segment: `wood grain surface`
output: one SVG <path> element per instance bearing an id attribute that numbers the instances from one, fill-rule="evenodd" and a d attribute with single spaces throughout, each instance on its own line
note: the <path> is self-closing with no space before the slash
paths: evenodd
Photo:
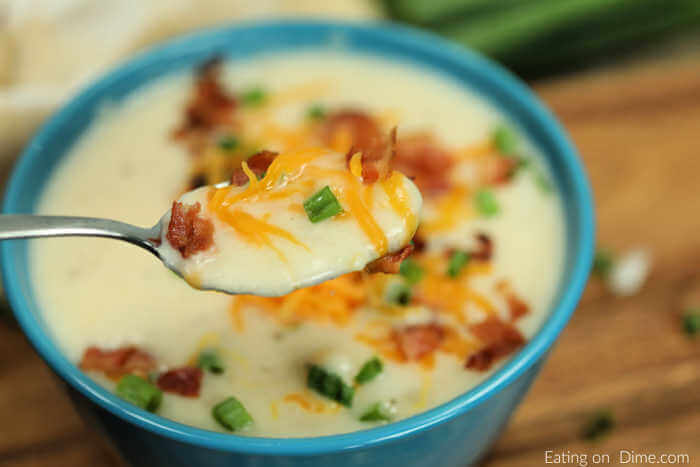
<path id="1" fill-rule="evenodd" d="M 589 284 L 581 304 L 557 344 L 534 387 L 518 409 L 508 427 L 484 463 L 490 467 L 544 465 L 545 451 L 611 455 L 611 465 L 616 465 L 620 449 L 648 454 L 688 454 L 691 465 L 700 465 L 700 337 L 692 339 L 681 332 L 681 309 L 693 303 L 700 305 L 700 69 L 699 55 L 684 59 L 650 61 L 640 65 L 611 68 L 535 84 L 535 90 L 561 119 L 579 148 L 593 184 L 596 198 L 599 244 L 622 250 L 635 246 L 649 247 L 655 257 L 651 278 L 641 293 L 629 298 L 613 297 L 594 279 Z M 10 319 L 0 320 L 0 465 L 8 467 L 60 466 L 117 466 L 116 462 L 81 422 L 53 377 Z M 591 412 L 604 407 L 613 411 L 617 425 L 609 436 L 595 443 L 580 439 L 580 428 Z"/>

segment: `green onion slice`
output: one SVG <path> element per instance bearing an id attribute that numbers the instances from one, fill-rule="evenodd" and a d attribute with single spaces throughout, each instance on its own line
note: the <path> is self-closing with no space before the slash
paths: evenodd
<path id="1" fill-rule="evenodd" d="M 252 423 L 253 419 L 239 400 L 234 397 L 229 397 L 213 407 L 212 412 L 213 417 L 225 428 L 231 431 L 236 431 Z"/>
<path id="2" fill-rule="evenodd" d="M 515 133 L 509 128 L 505 126 L 499 126 L 494 131 L 492 135 L 492 141 L 497 150 L 503 155 L 513 155 L 517 149 L 518 143 L 518 139 Z"/>
<path id="3" fill-rule="evenodd" d="M 261 105 L 266 101 L 267 97 L 267 93 L 262 87 L 256 87 L 243 92 L 240 98 L 243 105 L 248 106 L 257 106 Z"/>
<path id="4" fill-rule="evenodd" d="M 409 285 L 413 285 L 419 282 L 423 278 L 424 274 L 424 270 L 415 260 L 408 258 L 401 262 L 399 273 L 406 281 Z"/>
<path id="5" fill-rule="evenodd" d="M 604 409 L 592 414 L 583 426 L 581 432 L 581 437 L 586 440 L 597 440 L 607 435 L 614 428 L 615 422 L 613 412 L 607 409 Z"/>
<path id="6" fill-rule="evenodd" d="M 405 306 L 409 304 L 411 300 L 412 296 L 412 291 L 410 286 L 402 282 L 397 282 L 390 285 L 386 294 L 386 301 L 390 304 Z"/>
<path id="7" fill-rule="evenodd" d="M 306 115 L 308 119 L 313 120 L 321 120 L 325 118 L 327 112 L 325 108 L 319 104 L 314 104 L 307 109 Z"/>
<path id="8" fill-rule="evenodd" d="M 341 377 L 317 365 L 312 365 L 309 369 L 307 380 L 307 386 L 320 394 L 341 404 L 347 407 L 351 407 L 354 394 L 354 389 L 343 381 Z"/>
<path id="9" fill-rule="evenodd" d="M 700 332 L 700 308 L 694 308 L 686 311 L 683 317 L 683 329 L 685 333 L 689 336 L 697 336 Z"/>
<path id="10" fill-rule="evenodd" d="M 223 150 L 228 151 L 232 151 L 238 148 L 240 143 L 238 139 L 232 135 L 228 135 L 220 138 L 217 143 L 219 147 Z"/>
<path id="11" fill-rule="evenodd" d="M 470 259 L 469 253 L 462 251 L 455 251 L 451 256 L 448 262 L 447 275 L 455 279 L 460 273 L 462 269 L 466 266 Z"/>
<path id="12" fill-rule="evenodd" d="M 153 412 L 159 407 L 162 401 L 162 393 L 160 389 L 153 384 L 138 376 L 129 374 L 122 377 L 119 381 L 116 387 L 116 394 L 121 398 L 143 409 Z"/>
<path id="13" fill-rule="evenodd" d="M 355 377 L 355 382 L 358 384 L 363 384 L 368 382 L 374 379 L 377 375 L 383 371 L 383 363 L 378 357 L 374 357 L 363 364 L 360 370 Z"/>
<path id="14" fill-rule="evenodd" d="M 492 217 L 500 212 L 500 207 L 498 202 L 496 198 L 491 190 L 482 189 L 477 191 L 474 198 L 476 207 L 480 214 L 486 217 Z"/>
<path id="15" fill-rule="evenodd" d="M 329 186 L 326 186 L 314 194 L 303 203 L 304 208 L 311 222 L 316 223 L 324 220 L 339 214 L 343 211 L 342 207 L 335 196 L 332 192 Z"/>
<path id="16" fill-rule="evenodd" d="M 606 278 L 609 274 L 614 264 L 614 255 L 610 250 L 601 248 L 596 251 L 592 269 L 592 273 L 602 278 Z"/>
<path id="17" fill-rule="evenodd" d="M 372 405 L 364 412 L 360 418 L 360 421 L 368 422 L 391 421 L 393 417 L 391 413 L 386 405 L 380 402 L 377 402 Z"/>
<path id="18" fill-rule="evenodd" d="M 217 351 L 213 349 L 208 349 L 201 352 L 198 357 L 198 366 L 204 370 L 215 374 L 219 374 L 223 373 L 225 368 Z"/>

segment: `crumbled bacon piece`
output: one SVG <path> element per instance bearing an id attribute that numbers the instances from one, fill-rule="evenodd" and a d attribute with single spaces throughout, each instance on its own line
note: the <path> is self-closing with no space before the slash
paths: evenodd
<path id="1" fill-rule="evenodd" d="M 488 261 L 491 259 L 493 252 L 493 243 L 490 237 L 483 233 L 478 233 L 476 237 L 478 244 L 478 248 L 475 250 L 470 252 L 470 258 L 481 261 Z"/>
<path id="2" fill-rule="evenodd" d="M 399 139 L 396 146 L 396 155 L 392 163 L 393 168 L 412 178 L 423 194 L 428 195 L 433 195 L 441 193 L 449 189 L 450 185 L 449 173 L 454 161 L 450 154 L 441 147 L 429 133 L 418 133 L 413 135 Z"/>
<path id="3" fill-rule="evenodd" d="M 154 358 L 148 353 L 133 346 L 123 347 L 111 350 L 105 350 L 92 346 L 86 349 L 79 365 L 81 369 L 88 371 L 99 371 L 104 373 L 108 377 L 112 379 L 117 379 L 127 374 L 133 374 L 146 377 L 149 371 L 154 370 L 156 362 Z"/>
<path id="4" fill-rule="evenodd" d="M 185 366 L 183 367 L 172 369 L 160 375 L 156 382 L 157 386 L 163 391 L 175 393 L 187 397 L 195 397 L 199 396 L 200 389 L 203 373 L 201 369 L 196 367 Z"/>
<path id="5" fill-rule="evenodd" d="M 424 251 L 426 247 L 426 242 L 424 238 L 420 235 L 420 231 L 418 231 L 414 236 L 412 240 L 412 242 L 414 246 L 414 252 L 419 253 Z"/>
<path id="6" fill-rule="evenodd" d="M 363 152 L 372 148 L 377 140 L 380 140 L 382 136 L 380 128 L 373 118 L 364 112 L 352 109 L 345 109 L 330 114 L 325 120 L 321 129 L 321 137 L 326 144 L 333 145 L 334 141 L 338 136 L 345 134 L 349 139 L 351 146 L 355 148 L 355 152 Z"/>
<path id="7" fill-rule="evenodd" d="M 370 184 L 387 178 L 391 171 L 391 164 L 396 152 L 395 150 L 397 138 L 397 131 L 395 126 L 387 137 L 381 137 L 374 140 L 372 144 L 361 149 L 362 177 L 363 183 Z M 353 146 L 347 154 L 348 163 L 355 153 L 360 152 L 359 148 Z"/>
<path id="8" fill-rule="evenodd" d="M 203 186 L 207 185 L 207 179 L 206 174 L 202 173 L 196 173 L 191 176 L 188 185 L 188 191 L 194 190 Z"/>
<path id="9" fill-rule="evenodd" d="M 362 153 L 362 178 L 364 183 L 369 184 L 385 178 L 390 172 L 390 163 L 394 156 L 396 143 L 396 128 L 392 130 L 387 137 L 382 131 L 378 123 L 370 116 L 364 112 L 351 109 L 346 109 L 335 112 L 327 117 L 321 128 L 321 138 L 326 144 L 333 146 L 339 137 L 344 136 L 348 139 L 347 143 L 351 145 L 347 155 L 348 163 L 353 154 Z"/>
<path id="10" fill-rule="evenodd" d="M 278 154 L 277 152 L 263 150 L 253 155 L 246 160 L 246 163 L 253 173 L 259 178 L 265 173 Z M 236 186 L 243 186 L 250 180 L 241 167 L 237 167 L 233 172 L 231 178 L 231 183 Z"/>
<path id="11" fill-rule="evenodd" d="M 414 246 L 410 244 L 395 252 L 387 254 L 373 261 L 366 265 L 365 271 L 369 273 L 374 273 L 381 272 L 391 274 L 397 274 L 400 268 L 401 262 L 409 256 L 414 251 Z"/>
<path id="12" fill-rule="evenodd" d="M 527 315 L 529 312 L 529 306 L 517 296 L 512 293 L 506 296 L 506 300 L 509 307 L 511 320 L 515 321 L 521 317 Z"/>
<path id="13" fill-rule="evenodd" d="M 177 201 L 173 203 L 170 220 L 166 237 L 172 247 L 178 250 L 184 258 L 201 251 L 208 249 L 213 243 L 213 235 L 214 227 L 210 220 L 198 216 L 201 208 L 200 202 L 186 206 Z"/>
<path id="14" fill-rule="evenodd" d="M 485 371 L 489 369 L 495 361 L 508 355 L 520 348 L 525 343 L 525 339 L 518 329 L 510 323 L 507 323 L 496 317 L 491 316 L 482 322 L 471 326 L 470 329 L 477 338 L 485 344 L 483 348 L 469 356 L 465 364 L 466 368 L 481 371 Z"/>
<path id="15" fill-rule="evenodd" d="M 231 123 L 233 110 L 236 106 L 236 98 L 225 91 L 219 81 L 221 69 L 219 59 L 213 59 L 202 66 L 199 70 L 194 92 L 189 101 L 186 108 L 184 121 L 175 133 L 175 137 L 183 137 L 201 130 L 209 130 L 217 126 Z"/>
<path id="16" fill-rule="evenodd" d="M 436 323 L 431 323 L 427 324 L 420 324 L 407 326 L 403 328 L 395 330 L 393 336 L 403 356 L 408 360 L 417 360 L 426 355 L 434 351 L 441 343 L 444 337 L 445 333 L 444 329 Z"/>
<path id="17" fill-rule="evenodd" d="M 483 163 L 481 164 L 480 171 L 483 182 L 487 184 L 497 185 L 509 182 L 515 172 L 517 165 L 517 161 L 513 158 L 499 155 L 495 155 L 484 159 Z"/>
<path id="18" fill-rule="evenodd" d="M 504 296 L 509 308 L 511 321 L 514 321 L 529 313 L 529 308 L 528 304 L 518 297 L 508 282 L 501 280 L 496 285 L 496 290 Z"/>

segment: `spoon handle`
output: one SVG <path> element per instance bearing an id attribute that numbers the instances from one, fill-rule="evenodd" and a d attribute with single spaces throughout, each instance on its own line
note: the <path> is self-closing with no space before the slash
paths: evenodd
<path id="1" fill-rule="evenodd" d="M 160 237 L 160 225 L 158 224 L 151 228 L 143 228 L 114 220 L 84 217 L 59 216 L 19 215 L 0 215 L 0 240 L 47 237 L 77 236 L 100 237 L 119 239 L 138 245 L 157 255 L 156 246 L 151 239 Z"/>

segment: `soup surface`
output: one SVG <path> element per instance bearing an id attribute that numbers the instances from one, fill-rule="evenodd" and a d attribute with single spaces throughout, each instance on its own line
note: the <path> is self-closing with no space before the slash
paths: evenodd
<path id="1" fill-rule="evenodd" d="M 356 272 L 277 298 L 195 291 L 146 253 L 125 243 L 96 239 L 51 239 L 31 242 L 32 272 L 46 320 L 63 352 L 105 387 L 163 416 L 189 425 L 253 436 L 298 437 L 348 432 L 403 418 L 439 405 L 474 387 L 527 342 L 546 317 L 562 269 L 564 232 L 560 200 L 536 151 L 488 103 L 441 76 L 408 65 L 329 51 L 265 57 L 196 72 L 168 77 L 144 88 L 117 105 L 107 105 L 52 177 L 38 209 L 41 213 L 109 217 L 140 225 L 152 225 L 182 193 L 202 185 L 228 181 L 247 157 L 263 149 L 282 153 L 320 145 L 345 155 L 368 149 L 371 134 L 399 127 L 394 168 L 413 178 L 423 197 L 423 211 L 412 254 L 400 264 L 399 274 Z M 399 269 L 397 261 L 378 270 Z"/>

